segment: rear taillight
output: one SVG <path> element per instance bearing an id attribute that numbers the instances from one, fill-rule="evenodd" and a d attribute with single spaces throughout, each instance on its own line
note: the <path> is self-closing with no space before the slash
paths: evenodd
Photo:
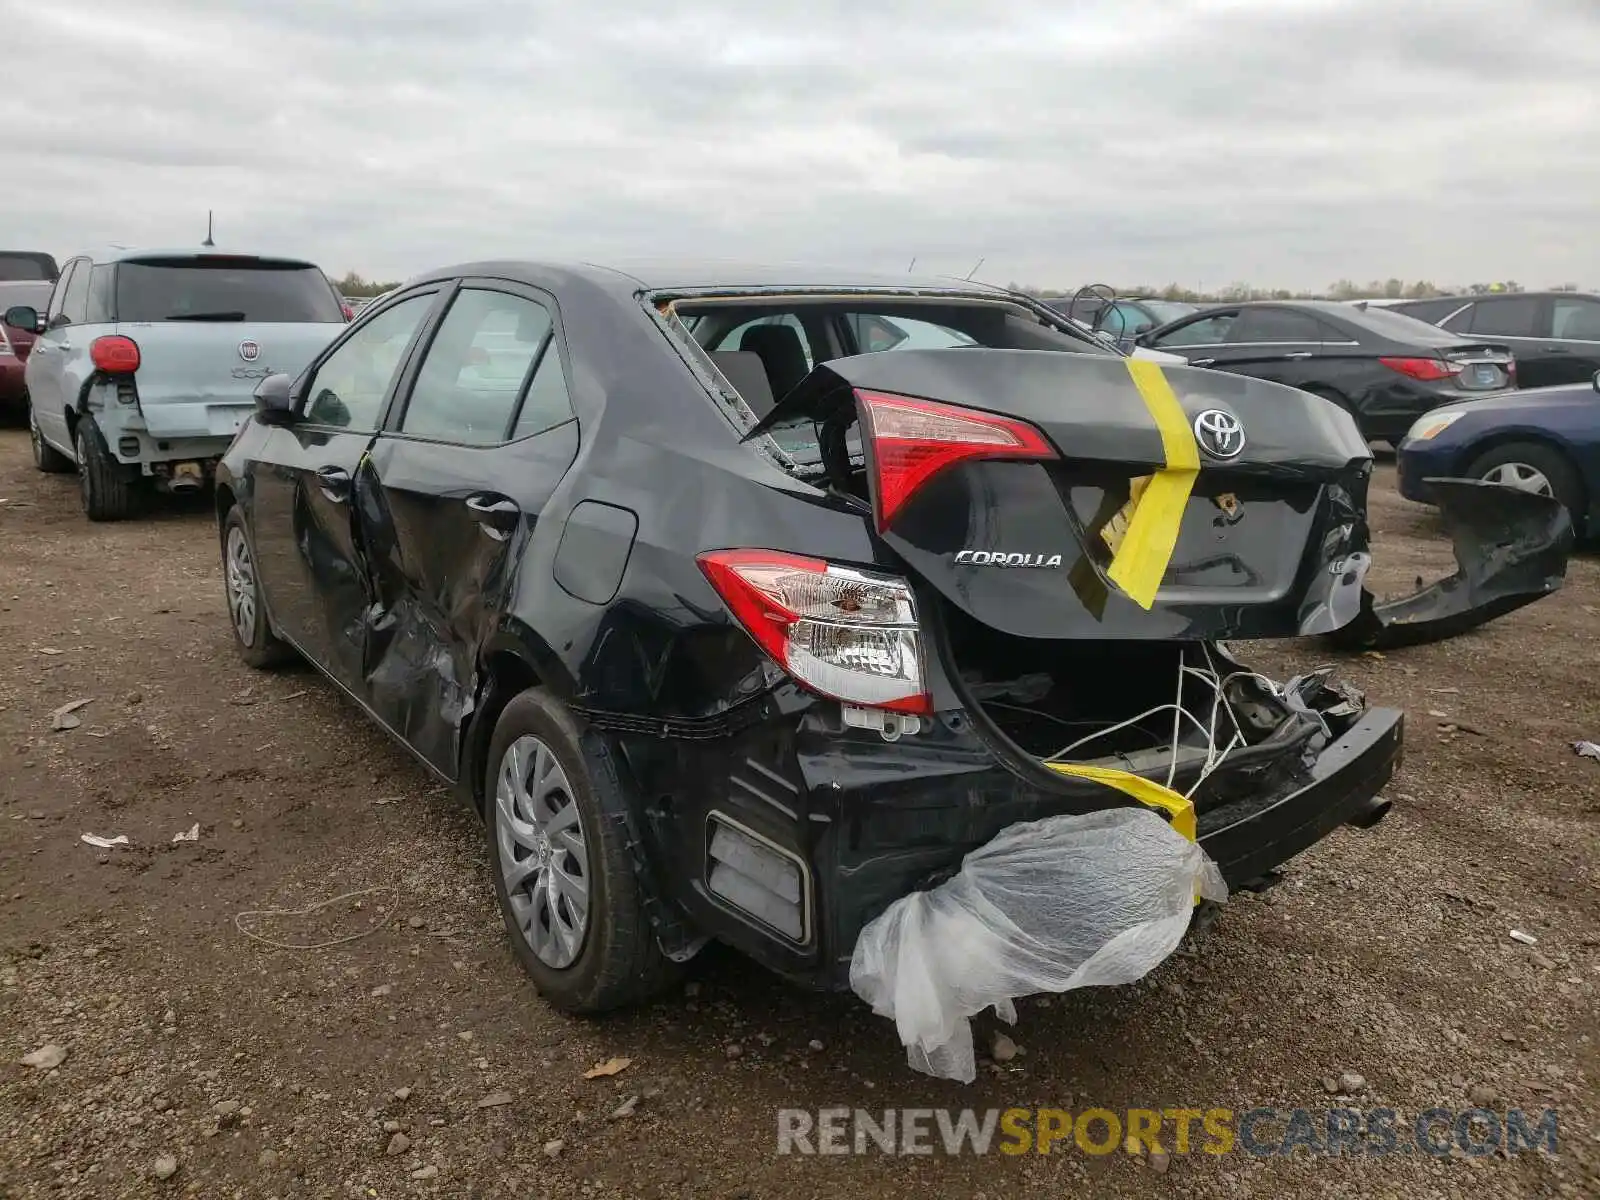
<path id="1" fill-rule="evenodd" d="M 698 563 L 731 612 L 764 652 L 799 683 L 823 695 L 851 704 L 906 713 L 928 713 L 931 704 L 924 690 L 920 642 L 913 596 L 902 579 L 835 565 L 816 559 L 767 550 L 733 549 L 701 554 Z"/>
<path id="2" fill-rule="evenodd" d="M 951 405 L 858 389 L 855 394 L 860 406 L 870 448 L 870 474 L 879 531 L 885 530 L 898 510 L 937 473 L 957 463 L 979 459 L 1054 459 L 1057 453 L 1038 429 L 1023 421 Z"/>
<path id="3" fill-rule="evenodd" d="M 1433 382 L 1453 378 L 1463 370 L 1463 365 L 1439 359 L 1400 357 L 1380 357 L 1378 361 L 1386 367 L 1416 380 L 1426 382 Z"/>
<path id="4" fill-rule="evenodd" d="M 347 323 L 353 320 L 354 311 L 350 305 L 346 304 L 341 304 L 341 311 L 344 321 Z"/>
<path id="5" fill-rule="evenodd" d="M 139 348 L 131 338 L 119 335 L 109 335 L 96 338 L 91 343 L 89 349 L 91 361 L 98 370 L 110 374 L 124 374 L 136 372 L 141 362 Z"/>

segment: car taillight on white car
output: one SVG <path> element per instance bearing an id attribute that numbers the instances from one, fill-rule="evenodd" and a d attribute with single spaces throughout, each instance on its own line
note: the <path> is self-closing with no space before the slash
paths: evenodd
<path id="1" fill-rule="evenodd" d="M 763 650 L 802 686 L 846 704 L 907 714 L 928 713 L 931 709 L 922 667 L 922 650 L 913 595 L 905 580 L 787 553 L 756 549 L 730 549 L 700 554 L 698 563 L 735 618 Z"/>

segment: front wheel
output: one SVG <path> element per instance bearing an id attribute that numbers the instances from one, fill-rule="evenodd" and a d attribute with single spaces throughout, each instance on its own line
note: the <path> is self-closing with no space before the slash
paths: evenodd
<path id="1" fill-rule="evenodd" d="M 289 647 L 272 633 L 267 617 L 258 570 L 242 511 L 236 506 L 229 510 L 222 527 L 225 594 L 237 650 L 247 664 L 258 669 L 266 669 L 278 665 L 292 657 Z"/>
<path id="2" fill-rule="evenodd" d="M 486 765 L 486 819 L 491 867 L 502 916 L 519 962 L 552 1007 L 573 1014 L 600 1013 L 646 1001 L 670 985 L 675 969 L 661 951 L 644 912 L 623 822 L 621 786 L 610 761 L 598 761 L 584 745 L 570 712 L 546 691 L 535 687 L 513 698 L 497 722 Z"/>
<path id="3" fill-rule="evenodd" d="M 1467 477 L 1552 497 L 1567 508 L 1576 532 L 1582 535 L 1585 499 L 1581 477 L 1571 462 L 1560 452 L 1549 446 L 1532 442 L 1510 442 L 1493 448 L 1476 459 L 1467 470 Z"/>
<path id="4" fill-rule="evenodd" d="M 33 461 L 37 470 L 45 473 L 58 474 L 69 472 L 73 469 L 72 460 L 45 441 L 38 426 L 34 408 L 30 402 L 28 409 L 28 422 Z"/>

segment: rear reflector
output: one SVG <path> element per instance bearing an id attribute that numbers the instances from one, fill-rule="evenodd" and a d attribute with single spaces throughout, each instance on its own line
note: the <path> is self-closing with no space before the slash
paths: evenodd
<path id="1" fill-rule="evenodd" d="M 768 550 L 735 549 L 704 553 L 697 561 L 733 615 L 763 651 L 799 683 L 820 694 L 854 705 L 914 713 L 931 711 L 921 672 L 921 648 L 913 595 L 902 579 L 834 565 L 820 560 Z"/>
<path id="2" fill-rule="evenodd" d="M 108 374 L 124 374 L 136 372 L 140 364 L 140 352 L 136 343 L 128 337 L 119 335 L 109 335 L 96 338 L 90 345 L 90 358 L 97 369 Z"/>
<path id="3" fill-rule="evenodd" d="M 707 888 L 713 894 L 799 944 L 807 941 L 807 898 L 801 861 L 716 812 L 708 818 L 710 841 L 707 858 Z"/>
<path id="4" fill-rule="evenodd" d="M 1380 357 L 1379 362 L 1386 367 L 1419 381 L 1432 382 L 1454 378 L 1464 369 L 1463 365 L 1438 359 L 1397 357 Z"/>
<path id="5" fill-rule="evenodd" d="M 1026 422 L 975 410 L 907 397 L 857 389 L 855 393 L 871 448 L 871 480 L 879 532 L 883 532 L 913 494 L 939 472 L 961 462 L 979 459 L 1056 459 L 1056 452 L 1039 430 Z"/>

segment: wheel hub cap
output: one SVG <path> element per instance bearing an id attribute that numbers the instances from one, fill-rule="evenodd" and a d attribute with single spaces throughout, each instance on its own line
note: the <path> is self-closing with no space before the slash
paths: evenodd
<path id="1" fill-rule="evenodd" d="M 541 961 L 556 969 L 569 968 L 581 953 L 588 927 L 590 872 L 583 821 L 564 770 L 545 742 L 530 734 L 514 740 L 501 761 L 495 793 L 497 847 L 504 889 L 521 937 Z"/>
<path id="2" fill-rule="evenodd" d="M 247 646 L 253 645 L 256 617 L 256 595 L 253 562 L 247 541 L 239 527 L 229 528 L 226 544 L 225 572 L 228 604 L 236 632 L 241 642 Z"/>
<path id="3" fill-rule="evenodd" d="M 1494 467 L 1482 478 L 1486 481 L 1545 496 L 1553 496 L 1553 489 L 1547 477 L 1536 468 L 1528 464 L 1517 462 L 1507 462 Z"/>

